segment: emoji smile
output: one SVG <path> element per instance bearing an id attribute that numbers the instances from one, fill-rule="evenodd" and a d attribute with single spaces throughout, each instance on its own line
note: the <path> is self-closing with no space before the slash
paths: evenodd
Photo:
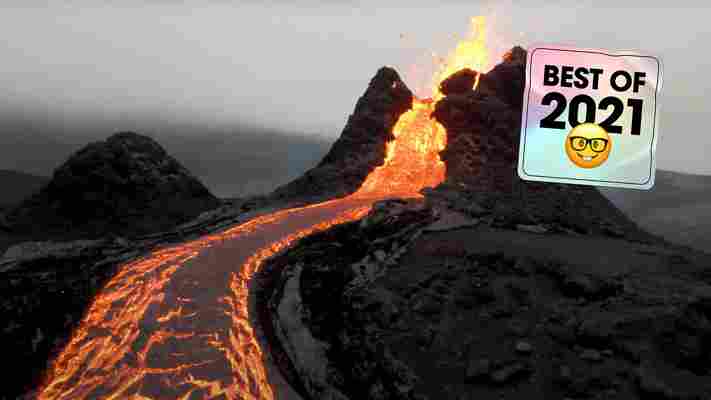
<path id="1" fill-rule="evenodd" d="M 595 157 L 596 159 L 598 155 L 588 156 L 581 154 L 582 153 L 577 153 L 578 156 L 584 161 L 592 161 Z"/>

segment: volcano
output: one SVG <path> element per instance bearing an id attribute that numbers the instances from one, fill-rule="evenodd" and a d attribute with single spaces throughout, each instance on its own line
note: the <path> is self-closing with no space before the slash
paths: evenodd
<path id="1" fill-rule="evenodd" d="M 281 271 L 268 287 L 269 303 L 263 321 L 274 329 L 272 352 L 282 353 L 284 373 L 310 398 L 427 399 L 502 398 L 525 399 L 611 398 L 630 399 L 699 399 L 711 397 L 711 364 L 708 357 L 711 286 L 708 255 L 670 244 L 638 228 L 593 187 L 519 181 L 516 170 L 526 51 L 516 46 L 489 72 L 462 69 L 442 81 L 432 101 L 413 100 L 413 114 L 422 109 L 428 129 L 417 128 L 419 132 L 443 132 L 438 160 L 429 164 L 430 178 L 441 176 L 437 185 L 421 184 L 423 198 L 377 201 L 365 218 L 312 235 L 266 263 L 263 271 Z M 389 156 L 352 196 L 357 197 L 381 169 L 394 164 Z"/>
<path id="2" fill-rule="evenodd" d="M 349 399 L 534 398 L 549 399 L 609 397 L 632 398 L 708 398 L 710 291 L 709 256 L 676 248 L 638 229 L 593 188 L 522 182 L 516 177 L 516 159 L 526 52 L 515 46 L 496 67 L 488 69 L 488 56 L 480 36 L 459 45 L 434 78 L 431 98 L 416 98 L 392 67 L 377 71 L 336 143 L 317 166 L 272 194 L 274 208 L 249 214 L 238 224 L 186 242 L 160 247 L 140 258 L 118 266 L 115 275 L 103 286 L 62 348 L 50 362 L 36 396 L 41 399 L 137 398 L 266 399 L 280 398 Z"/>
<path id="3" fill-rule="evenodd" d="M 7 217 L 11 231 L 36 238 L 81 237 L 100 237 L 108 234 L 134 236 L 168 230 L 218 206 L 220 202 L 200 181 L 150 137 L 131 132 L 119 132 L 102 141 L 89 144 L 76 152 L 53 172 L 52 179 L 38 191 L 10 211 Z"/>
<path id="4" fill-rule="evenodd" d="M 131 397 L 272 398 L 280 387 L 273 382 L 273 367 L 261 349 L 269 345 L 259 340 L 257 311 L 249 307 L 251 278 L 267 259 L 304 237 L 342 223 L 361 218 L 375 201 L 395 197 L 422 197 L 419 190 L 437 185 L 444 179 L 444 163 L 438 158 L 446 143 L 445 129 L 430 116 L 435 106 L 435 100 L 415 98 L 392 68 L 384 68 L 379 71 L 358 103 L 341 137 L 318 166 L 290 184 L 275 191 L 273 197 L 280 201 L 332 198 L 327 201 L 255 216 L 249 221 L 221 232 L 179 245 L 156 251 L 139 260 L 119 266 L 115 276 L 107 282 L 45 373 L 45 381 L 38 393 L 38 398 L 90 398 L 98 396 Z M 457 58 L 478 60 L 481 48 L 475 45 L 473 54 L 459 54 Z M 211 260 L 222 260 L 217 266 Z"/>

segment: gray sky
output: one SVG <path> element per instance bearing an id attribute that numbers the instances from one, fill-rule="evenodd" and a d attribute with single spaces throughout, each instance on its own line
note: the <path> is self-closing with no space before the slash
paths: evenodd
<path id="1" fill-rule="evenodd" d="M 473 1 L 410 1 L 396 2 L 337 2 L 322 6 L 314 2 L 275 2 L 201 1 L 111 2 L 87 1 L 17 2 L 4 2 L 0 10 L 0 99 L 4 117 L 40 118 L 49 126 L 63 126 L 56 140 L 65 141 L 77 131 L 73 126 L 89 123 L 99 139 L 126 125 L 149 126 L 159 131 L 184 122 L 218 131 L 231 132 L 238 126 L 244 136 L 248 125 L 315 138 L 335 139 L 374 72 L 382 65 L 395 66 L 413 88 L 432 72 L 431 52 L 444 55 L 469 28 L 469 16 L 489 15 L 489 38 L 495 58 L 512 45 L 543 41 L 601 48 L 645 50 L 661 56 L 665 66 L 660 120 L 661 130 L 657 163 L 660 168 L 711 174 L 706 152 L 711 142 L 703 117 L 709 104 L 704 94 L 711 92 L 711 70 L 709 8 L 698 9 L 678 2 L 594 1 L 552 1 L 526 2 L 526 7 Z M 7 136 L 21 134 L 0 124 L 0 135 Z M 180 131 L 174 135 L 203 135 L 202 129 Z M 13 167 L 0 161 L 0 169 Z"/>

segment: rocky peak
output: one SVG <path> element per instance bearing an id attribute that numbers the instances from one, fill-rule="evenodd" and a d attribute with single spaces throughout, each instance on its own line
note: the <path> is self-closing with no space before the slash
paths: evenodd
<path id="1" fill-rule="evenodd" d="M 522 108 L 523 91 L 525 84 L 525 66 L 527 54 L 526 50 L 517 45 L 504 55 L 501 63 L 495 66 L 492 70 L 487 73 L 482 75 L 478 89 L 482 93 L 490 94 L 496 96 L 507 104 L 517 109 Z"/>
<path id="2" fill-rule="evenodd" d="M 108 233 L 135 234 L 148 233 L 170 228 L 217 206 L 219 202 L 206 187 L 150 137 L 130 132 L 121 132 L 111 136 L 106 140 L 89 144 L 75 153 L 64 163 L 56 169 L 50 182 L 35 195 L 25 201 L 10 213 L 8 218 L 12 230 L 23 233 L 68 232 L 78 230 L 91 235 L 100 235 Z"/>
<path id="3" fill-rule="evenodd" d="M 503 63 L 518 64 L 525 64 L 527 56 L 526 50 L 520 46 L 515 46 L 503 55 Z"/>
<path id="4" fill-rule="evenodd" d="M 508 53 L 503 62 L 494 67 L 490 72 L 480 75 L 477 89 L 449 91 L 444 98 L 437 103 L 433 115 L 447 130 L 447 148 L 440 154 L 447 167 L 447 181 L 452 182 L 460 182 L 475 186 L 479 189 L 510 192 L 515 179 L 520 123 L 521 98 L 525 81 L 525 63 L 518 62 L 522 56 L 525 61 L 525 49 L 515 48 Z M 442 87 L 459 86 L 456 82 L 462 79 L 459 73 L 455 73 L 442 83 Z"/>
<path id="5" fill-rule="evenodd" d="M 472 90 L 480 73 L 468 68 L 465 68 L 453 74 L 440 84 L 440 90 L 444 95 L 448 95 L 460 93 L 465 93 Z"/>
<path id="6" fill-rule="evenodd" d="M 473 202 L 488 203 L 500 210 L 500 224 L 514 226 L 518 224 L 547 224 L 553 226 L 563 226 L 572 231 L 590 233 L 614 232 L 618 235 L 648 239 L 648 235 L 642 232 L 594 187 L 521 181 L 517 173 L 517 166 L 523 92 L 525 85 L 525 70 L 526 50 L 517 46 L 510 50 L 499 64 L 490 71 L 481 75 L 476 89 L 452 91 L 436 104 L 433 116 L 447 129 L 447 147 L 439 154 L 446 165 L 446 182 L 440 186 L 439 191 L 469 192 L 455 197 L 464 205 Z M 445 86 L 453 86 L 455 81 L 462 78 L 455 74 L 441 84 Z"/>
<path id="7" fill-rule="evenodd" d="M 273 196 L 279 198 L 338 197 L 349 194 L 357 190 L 371 171 L 383 163 L 387 142 L 393 139 L 392 130 L 400 115 L 412 107 L 413 95 L 395 70 L 389 67 L 381 67 L 371 80 L 367 89 L 357 102 L 353 113 L 349 117 L 346 125 L 339 138 L 332 146 L 330 150 L 317 166 L 295 180 L 276 189 Z"/>

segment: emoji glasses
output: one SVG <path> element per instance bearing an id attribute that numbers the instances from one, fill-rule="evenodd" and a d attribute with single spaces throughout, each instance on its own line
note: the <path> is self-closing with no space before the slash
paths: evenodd
<path id="1" fill-rule="evenodd" d="M 607 148 L 608 140 L 603 138 L 588 138 L 580 136 L 569 136 L 570 143 L 572 148 L 577 151 L 581 151 L 585 149 L 585 147 L 589 145 L 592 150 L 597 153 L 603 152 Z"/>

